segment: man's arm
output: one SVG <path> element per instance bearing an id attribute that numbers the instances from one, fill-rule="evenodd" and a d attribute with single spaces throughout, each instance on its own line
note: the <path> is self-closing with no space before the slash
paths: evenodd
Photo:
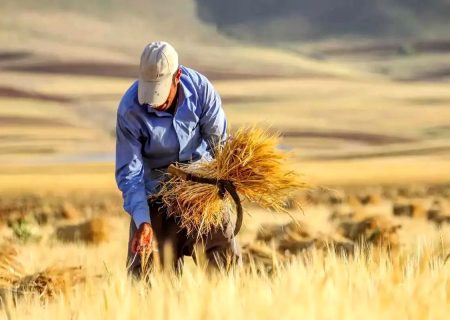
<path id="1" fill-rule="evenodd" d="M 116 164 L 115 175 L 118 188 L 122 191 L 124 208 L 132 217 L 138 229 L 141 224 L 145 222 L 150 223 L 149 209 L 145 190 L 144 177 L 144 170 L 141 153 L 142 145 L 138 138 L 137 131 L 125 117 L 118 113 L 116 127 Z"/>
<path id="2" fill-rule="evenodd" d="M 222 105 L 221 98 L 208 79 L 205 78 L 203 94 L 202 113 L 200 120 L 200 128 L 202 136 L 208 144 L 208 151 L 212 154 L 213 149 L 225 141 L 227 134 L 227 121 Z"/>

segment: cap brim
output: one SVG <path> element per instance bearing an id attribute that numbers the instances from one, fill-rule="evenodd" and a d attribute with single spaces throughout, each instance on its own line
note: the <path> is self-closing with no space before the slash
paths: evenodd
<path id="1" fill-rule="evenodd" d="M 159 106 L 165 103 L 169 95 L 172 81 L 172 75 L 165 78 L 158 81 L 146 81 L 139 78 L 138 91 L 138 100 L 140 104 L 148 104 L 154 107 Z"/>

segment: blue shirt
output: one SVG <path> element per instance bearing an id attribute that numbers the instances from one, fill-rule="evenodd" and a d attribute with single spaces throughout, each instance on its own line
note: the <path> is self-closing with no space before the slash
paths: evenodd
<path id="1" fill-rule="evenodd" d="M 147 201 L 148 196 L 155 193 L 167 166 L 174 162 L 196 161 L 202 158 L 211 158 L 211 146 L 221 142 L 226 138 L 227 123 L 220 97 L 206 77 L 188 67 L 180 66 L 182 73 L 179 85 L 177 107 L 174 115 L 164 111 L 158 111 L 148 105 L 140 105 L 138 101 L 138 81 L 134 82 L 124 95 L 118 107 L 116 129 L 116 152 L 115 175 L 118 188 L 122 191 L 124 208 L 132 217 L 137 227 L 144 222 L 150 222 L 149 208 Z"/>

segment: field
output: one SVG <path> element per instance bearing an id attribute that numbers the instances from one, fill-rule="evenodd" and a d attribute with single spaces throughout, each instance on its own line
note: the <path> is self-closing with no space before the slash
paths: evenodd
<path id="1" fill-rule="evenodd" d="M 2 8 L 6 13 L 0 22 L 0 313 L 0 319 L 138 319 L 145 318 L 164 319 L 276 319 L 362 319 L 446 319 L 450 311 L 450 47 L 447 39 L 395 41 L 340 39 L 264 46 L 235 41 L 196 19 L 193 1 L 173 1 L 181 11 L 159 25 L 143 16 L 142 2 L 133 2 L 126 9 L 120 1 L 94 1 L 88 6 L 81 6 L 82 1 L 43 1 L 40 7 L 32 1 L 5 1 Z M 136 77 L 138 56 L 144 44 L 155 38 L 169 39 L 179 50 L 183 65 L 195 67 L 209 77 L 220 95 L 232 130 L 250 123 L 281 133 L 281 149 L 294 155 L 295 168 L 309 185 L 286 202 L 287 213 L 274 213 L 245 202 L 244 225 L 238 239 L 243 247 L 244 267 L 215 274 L 206 273 L 201 260 L 198 267 L 189 259 L 180 278 L 163 269 L 151 276 L 151 286 L 144 282 L 135 282 L 126 275 L 125 261 L 130 219 L 121 206 L 121 196 L 114 181 L 115 116 L 120 97 Z M 155 3 L 150 13 L 155 17 L 165 13 L 166 6 Z M 173 31 L 175 19 L 189 31 L 187 36 Z M 35 282 L 19 286 L 31 278 Z M 64 23 L 73 27 L 59 28 Z M 67 271 L 62 276 L 57 268 Z M 62 284 L 52 283 L 57 278 Z"/>
<path id="2" fill-rule="evenodd" d="M 159 319 L 194 318 L 245 318 L 268 319 L 278 316 L 294 319 L 300 315 L 310 318 L 338 317 L 343 319 L 393 317 L 417 319 L 445 319 L 450 303 L 450 249 L 448 205 L 449 186 L 422 186 L 410 187 L 392 186 L 382 188 L 348 188 L 298 194 L 306 205 L 301 212 L 293 206 L 289 213 L 301 222 L 301 230 L 293 229 L 289 215 L 270 213 L 250 206 L 240 238 L 246 263 L 245 268 L 208 276 L 201 264 L 197 266 L 188 260 L 181 278 L 163 271 L 153 274 L 151 289 L 145 282 L 135 283 L 126 277 L 124 262 L 129 220 L 122 212 L 120 198 L 117 192 L 101 190 L 42 193 L 4 193 L 1 204 L 3 213 L 2 239 L 7 248 L 15 248 L 19 252 L 15 259 L 24 267 L 20 274 L 29 275 L 49 267 L 81 267 L 85 281 L 76 285 L 69 282 L 49 298 L 43 289 L 31 289 L 18 297 L 15 305 L 4 289 L 3 317 L 8 314 L 11 319 L 70 317 L 78 319 L 102 318 L 137 319 L 146 314 Z M 375 217 L 379 223 L 357 231 L 364 217 Z M 89 220 L 96 226 L 86 234 L 80 224 Z M 348 222 L 353 223 L 353 233 L 340 229 Z M 274 226 L 286 225 L 282 230 L 274 231 Z M 0 268 L 3 278 L 10 270 Z"/>

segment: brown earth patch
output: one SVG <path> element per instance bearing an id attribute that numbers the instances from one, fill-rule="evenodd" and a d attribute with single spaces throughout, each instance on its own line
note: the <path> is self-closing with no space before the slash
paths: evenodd
<path id="1" fill-rule="evenodd" d="M 372 44 L 358 45 L 340 45 L 318 50 L 317 53 L 327 55 L 339 56 L 352 55 L 366 55 L 368 54 L 386 56 L 384 55 L 407 54 L 409 51 L 423 53 L 445 53 L 450 51 L 450 40 L 423 40 L 421 41 L 405 42 L 401 43 L 393 42 L 388 42 Z"/>
<path id="2" fill-rule="evenodd" d="M 450 98 L 432 97 L 425 97 L 421 98 L 413 98 L 403 99 L 403 101 L 405 101 L 411 104 L 421 106 L 440 106 L 444 104 L 450 105 Z"/>
<path id="3" fill-rule="evenodd" d="M 0 86 L 0 97 L 18 98 L 22 98 L 38 100 L 57 102 L 63 102 L 63 103 L 72 101 L 72 99 L 64 96 L 58 95 L 54 95 L 44 94 L 36 92 L 32 92 L 9 87 Z"/>
<path id="4" fill-rule="evenodd" d="M 0 51 L 0 62 L 7 61 L 22 59 L 31 57 L 32 55 L 31 51 L 19 50 L 17 51 Z"/>
<path id="5" fill-rule="evenodd" d="M 219 70 L 209 69 L 200 67 L 200 68 L 193 67 L 194 69 L 207 76 L 211 80 L 244 80 L 261 79 L 280 78 L 284 79 L 303 78 L 316 78 L 325 77 L 330 78 L 334 76 L 321 75 L 317 73 L 303 72 L 299 72 L 291 74 L 285 74 L 281 72 L 269 72 L 265 73 L 261 72 L 254 73 L 248 72 L 242 72 Z"/>
<path id="6" fill-rule="evenodd" d="M 56 152 L 56 149 L 52 147 L 45 147 L 35 146 L 29 145 L 31 146 L 23 146 L 19 147 L 15 146 L 0 146 L 0 154 L 51 154 Z"/>
<path id="7" fill-rule="evenodd" d="M 22 140 L 27 139 L 27 137 L 23 135 L 13 134 L 15 135 L 1 135 L 0 138 L 0 142 L 5 141 L 18 141 Z"/>
<path id="8" fill-rule="evenodd" d="M 0 143 L 3 142 L 11 142 L 9 141 L 19 142 L 30 141 L 30 139 L 33 139 L 33 136 L 28 134 L 21 135 L 19 134 L 15 134 L 11 135 L 7 134 L 8 135 L 0 135 Z M 76 143 L 77 142 L 82 142 L 86 140 L 82 138 L 70 137 L 72 138 L 64 137 L 50 137 L 47 136 L 40 139 L 47 141 L 46 142 L 56 143 L 65 142 L 65 143 L 70 142 Z"/>
<path id="9" fill-rule="evenodd" d="M 72 127 L 73 125 L 64 121 L 59 119 L 49 118 L 25 117 L 19 116 L 8 116 L 2 115 L 4 116 L 0 116 L 0 126 L 24 126 L 43 127 L 47 126 L 56 127 Z"/>
<path id="10" fill-rule="evenodd" d="M 440 67 L 439 69 L 423 71 L 418 73 L 411 77 L 400 78 L 395 80 L 406 81 L 442 81 L 449 80 L 450 78 L 450 67 L 445 67 L 447 68 Z"/>
<path id="11" fill-rule="evenodd" d="M 383 152 L 363 153 L 350 154 L 334 155 L 331 156 L 325 155 L 314 157 L 308 159 L 321 160 L 348 160 L 363 159 L 378 158 L 391 157 L 412 156 L 444 154 L 450 153 L 450 146 L 437 146 L 435 147 L 430 147 L 414 148 L 406 150 L 392 150 Z"/>
<path id="12" fill-rule="evenodd" d="M 99 62 L 74 61 L 72 62 L 43 62 L 25 65 L 15 65 L 3 67 L 6 70 L 20 72 L 47 73 L 98 76 L 108 77 L 131 78 L 136 79 L 138 76 L 138 65 L 134 64 Z M 194 68 L 207 76 L 211 80 L 225 80 L 248 79 L 284 78 L 313 77 L 331 77 L 328 75 L 322 75 L 314 73 L 299 73 L 286 75 L 280 72 L 261 73 L 239 72 L 224 70 L 215 70 L 202 67 Z"/>
<path id="13" fill-rule="evenodd" d="M 382 145 L 400 143 L 410 143 L 415 141 L 414 139 L 403 137 L 368 133 L 364 132 L 352 131 L 282 131 L 281 136 L 285 138 L 320 138 L 335 139 L 352 141 L 359 142 L 371 145 Z"/>
<path id="14" fill-rule="evenodd" d="M 260 103 L 272 101 L 276 101 L 273 99 L 265 97 L 258 97 L 254 96 L 250 97 L 242 96 L 223 96 L 221 99 L 224 104 L 232 104 L 251 103 Z"/>
<path id="15" fill-rule="evenodd" d="M 138 73 L 138 66 L 133 64 L 108 63 L 94 62 L 42 62 L 38 63 L 25 65 L 16 65 L 5 67 L 6 70 L 22 72 L 44 73 L 63 74 L 84 75 L 88 75 L 112 77 L 136 78 Z"/>

